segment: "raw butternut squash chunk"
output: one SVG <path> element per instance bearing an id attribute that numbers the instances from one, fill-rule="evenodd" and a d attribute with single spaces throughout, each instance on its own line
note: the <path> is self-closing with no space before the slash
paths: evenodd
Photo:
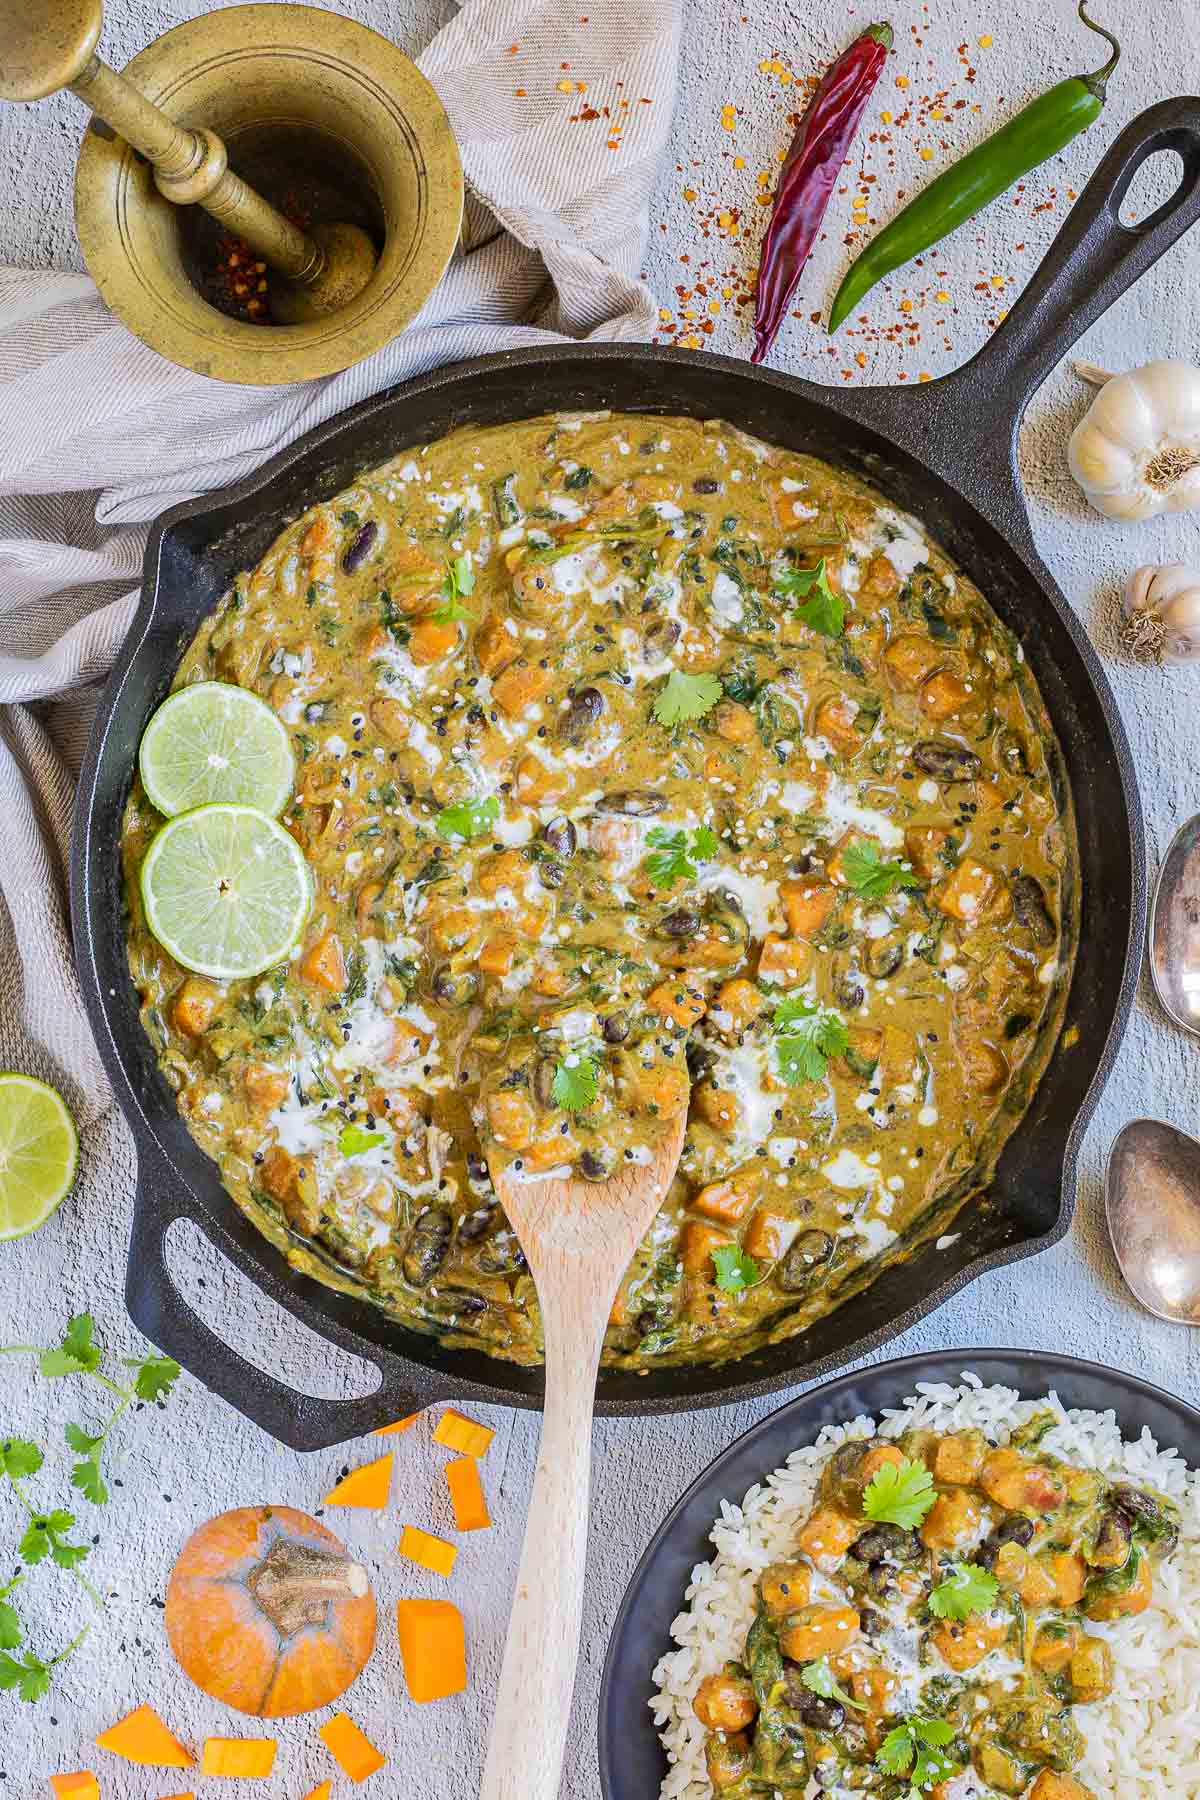
<path id="1" fill-rule="evenodd" d="M 405 1525 L 398 1550 L 401 1555 L 434 1573 L 448 1577 L 452 1571 L 458 1552 L 458 1547 L 437 1536 L 410 1525 Z"/>
<path id="2" fill-rule="evenodd" d="M 143 1705 L 97 1736 L 95 1744 L 129 1761 L 145 1765 L 183 1767 L 194 1766 L 194 1759 L 149 1705 Z"/>
<path id="3" fill-rule="evenodd" d="M 421 1416 L 420 1412 L 415 1412 L 389 1424 L 375 1429 L 372 1435 L 391 1435 L 403 1433 L 412 1427 Z"/>
<path id="4" fill-rule="evenodd" d="M 448 1407 L 441 1416 L 433 1433 L 434 1441 L 463 1455 L 481 1458 L 487 1451 L 495 1435 L 493 1430 Z"/>
<path id="5" fill-rule="evenodd" d="M 310 1791 L 304 1800 L 330 1800 L 332 1785 L 331 1781 L 326 1780 Z"/>
<path id="6" fill-rule="evenodd" d="M 50 1786 L 59 1800 L 99 1800 L 99 1786 L 95 1773 L 84 1771 L 71 1773 L 55 1774 L 49 1777 Z"/>
<path id="7" fill-rule="evenodd" d="M 211 1737 L 206 1740 L 203 1751 L 202 1774 L 214 1776 L 250 1778 L 265 1777 L 271 1775 L 278 1743 L 273 1739 L 244 1739 Z"/>
<path id="8" fill-rule="evenodd" d="M 319 1728 L 319 1735 L 329 1751 L 352 1781 L 359 1784 L 385 1765 L 387 1758 L 375 1748 L 359 1727 L 343 1712 L 339 1712 Z"/>
<path id="9" fill-rule="evenodd" d="M 491 1524 L 477 1464 L 472 1457 L 462 1457 L 446 1465 L 446 1476 L 458 1531 L 488 1528 Z"/>
<path id="10" fill-rule="evenodd" d="M 390 1453 L 352 1471 L 340 1480 L 325 1498 L 323 1503 L 368 1508 L 382 1508 L 388 1503 L 393 1457 Z"/>
<path id="11" fill-rule="evenodd" d="M 427 1703 L 463 1691 L 466 1686 L 466 1656 L 465 1629 L 461 1613 L 453 1603 L 443 1600 L 407 1599 L 398 1602 L 397 1614 L 400 1649 L 407 1687 L 414 1702 Z"/>

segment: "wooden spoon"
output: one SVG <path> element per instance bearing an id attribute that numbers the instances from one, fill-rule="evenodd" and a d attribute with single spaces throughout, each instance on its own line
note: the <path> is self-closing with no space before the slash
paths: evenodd
<path id="1" fill-rule="evenodd" d="M 563 1178 L 523 1183 L 500 1174 L 495 1186 L 536 1281 L 545 1340 L 545 1403 L 540 1446 L 480 1800 L 557 1800 L 579 1648 L 587 1540 L 592 1426 L 596 1377 L 604 1334 L 618 1285 L 670 1186 L 682 1148 L 687 1113 L 681 1111 L 649 1164 L 628 1164 L 605 1183 Z"/>

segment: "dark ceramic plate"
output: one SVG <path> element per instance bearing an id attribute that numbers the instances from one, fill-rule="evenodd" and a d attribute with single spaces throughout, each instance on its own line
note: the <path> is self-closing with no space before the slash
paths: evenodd
<path id="1" fill-rule="evenodd" d="M 665 1519 L 636 1568 L 616 1618 L 603 1675 L 599 1709 L 599 1766 L 604 1800 L 655 1800 L 668 1767 L 649 1711 L 653 1667 L 672 1644 L 669 1625 L 680 1610 L 693 1567 L 714 1554 L 708 1535 L 723 1497 L 739 1504 L 744 1492 L 784 1462 L 793 1449 L 813 1443 L 824 1426 L 900 1405 L 919 1381 L 957 1383 L 965 1370 L 977 1375 L 984 1384 L 1014 1387 L 1026 1399 L 1040 1398 L 1053 1388 L 1065 1406 L 1114 1411 L 1126 1437 L 1136 1437 L 1146 1425 L 1161 1447 L 1174 1446 L 1191 1466 L 1200 1466 L 1200 1410 L 1134 1376 L 1081 1360 L 1046 1352 L 965 1350 L 924 1354 L 876 1365 L 826 1382 L 781 1408 L 741 1437 L 700 1475 Z"/>

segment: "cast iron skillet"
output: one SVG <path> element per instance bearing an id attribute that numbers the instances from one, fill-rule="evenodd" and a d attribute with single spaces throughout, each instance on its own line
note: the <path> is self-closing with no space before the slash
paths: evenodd
<path id="1" fill-rule="evenodd" d="M 984 1384 L 1015 1388 L 1024 1399 L 1039 1399 L 1053 1389 L 1065 1407 L 1114 1411 L 1125 1438 L 1136 1438 L 1146 1425 L 1161 1447 L 1175 1446 L 1189 1466 L 1200 1464 L 1200 1413 L 1185 1402 L 1129 1374 L 1072 1357 L 1045 1352 L 1010 1350 L 964 1350 L 923 1354 L 879 1364 L 829 1381 L 779 1409 L 742 1436 L 700 1475 L 662 1523 L 635 1570 L 616 1617 L 603 1673 L 599 1706 L 599 1763 L 603 1800 L 654 1800 L 667 1771 L 666 1757 L 657 1738 L 648 1704 L 653 1690 L 651 1673 L 660 1656 L 673 1647 L 669 1627 L 681 1608 L 693 1568 L 714 1555 L 708 1535 L 724 1498 L 738 1505 L 744 1494 L 799 1447 L 810 1445 L 825 1426 L 900 1406 L 919 1382 L 958 1384 L 964 1371 L 974 1372 Z"/>
<path id="2" fill-rule="evenodd" d="M 150 531 L 140 608 L 101 702 L 79 788 L 72 857 L 72 908 L 80 978 L 102 1057 L 138 1144 L 139 1176 L 126 1292 L 131 1315 L 147 1336 L 264 1428 L 297 1448 L 319 1448 L 446 1397 L 539 1406 L 542 1374 L 439 1344 L 297 1273 L 237 1210 L 183 1124 L 142 1029 L 126 960 L 118 840 L 140 735 L 199 624 L 238 571 L 257 562 L 285 521 L 389 456 L 466 423 L 489 425 L 544 411 L 598 407 L 723 418 L 759 436 L 861 472 L 922 519 L 1020 637 L 1055 724 L 1078 811 L 1083 916 L 1067 922 L 1079 945 L 1066 1022 L 1073 1048 L 1056 1050 L 1025 1119 L 1003 1151 L 986 1206 L 966 1209 L 949 1249 L 927 1248 L 801 1336 L 724 1365 L 601 1374 L 598 1410 L 635 1413 L 719 1404 L 814 1378 L 915 1322 L 986 1268 L 1032 1254 L 1062 1236 L 1072 1214 L 1077 1143 L 1110 1066 L 1130 1004 L 1145 914 L 1141 817 L 1126 739 L 1096 654 L 1034 548 L 1016 474 L 1016 433 L 1028 397 L 1077 337 L 1200 216 L 1200 100 L 1178 99 L 1147 111 L 1115 143 L 1011 316 L 982 353 L 955 374 L 916 389 L 833 391 L 722 359 L 619 344 L 534 348 L 444 370 L 370 401 L 300 440 L 230 491 L 171 509 Z M 228 1348 L 181 1299 L 169 1278 L 163 1240 L 174 1219 L 189 1218 L 264 1291 L 329 1340 L 375 1362 L 383 1383 L 373 1395 L 348 1402 L 299 1396 Z M 1118 207 L 1138 167 L 1160 149 L 1177 150 L 1186 170 L 1177 193 L 1136 231 L 1119 224 Z"/>

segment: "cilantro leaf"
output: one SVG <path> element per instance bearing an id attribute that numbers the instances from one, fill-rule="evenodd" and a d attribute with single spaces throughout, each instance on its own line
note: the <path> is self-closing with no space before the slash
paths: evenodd
<path id="1" fill-rule="evenodd" d="M 468 840 L 486 833 L 499 816 L 500 807 L 498 799 L 494 795 L 484 799 L 468 801 L 443 809 L 436 818 L 435 827 L 439 835 L 448 839 L 458 838 Z"/>
<path id="2" fill-rule="evenodd" d="M 793 997 L 778 1003 L 773 1016 L 775 1060 L 779 1076 L 789 1086 L 824 1078 L 829 1058 L 844 1054 L 849 1045 L 849 1035 L 845 1022 L 837 1011 L 801 997 Z"/>
<path id="3" fill-rule="evenodd" d="M 866 1705 L 855 1700 L 839 1685 L 826 1658 L 822 1658 L 804 1666 L 801 1672 L 801 1681 L 805 1687 L 822 1698 L 836 1700 L 856 1710 L 867 1711 Z"/>
<path id="4" fill-rule="evenodd" d="M 654 827 L 647 834 L 647 843 L 657 848 L 647 859 L 644 866 L 649 880 L 655 888 L 671 887 L 678 879 L 693 880 L 698 872 L 693 857 L 700 861 L 712 859 L 719 847 L 715 834 L 706 826 L 701 826 L 692 834 L 690 846 L 687 830 Z"/>
<path id="5" fill-rule="evenodd" d="M 898 1464 L 888 1463 L 879 1469 L 865 1489 L 863 1496 L 863 1516 L 876 1522 L 891 1523 L 903 1529 L 914 1530 L 920 1525 L 935 1503 L 936 1497 L 931 1474 L 922 1461 L 905 1458 Z"/>
<path id="6" fill-rule="evenodd" d="M 351 1157 L 363 1154 L 377 1146 L 386 1143 L 389 1133 L 382 1131 L 372 1131 L 353 1124 L 342 1129 L 337 1141 L 339 1152 L 345 1157 Z"/>
<path id="7" fill-rule="evenodd" d="M 99 1467 L 98 1461 L 93 1458 L 86 1458 L 74 1464 L 71 1474 L 72 1485 L 78 1489 L 84 1498 L 97 1505 L 106 1504 L 110 1496 Z"/>
<path id="8" fill-rule="evenodd" d="M 0 1602 L 0 1651 L 14 1648 L 20 1643 L 23 1635 L 20 1618 L 15 1608 L 6 1602 Z"/>
<path id="9" fill-rule="evenodd" d="M 36 1474 L 43 1464 L 43 1453 L 37 1445 L 29 1440 L 10 1439 L 0 1442 L 0 1469 L 10 1477 L 19 1478 Z"/>
<path id="10" fill-rule="evenodd" d="M 785 596 L 803 602 L 795 610 L 794 616 L 801 622 L 820 633 L 832 637 L 841 636 L 844 632 L 845 606 L 841 597 L 835 593 L 828 581 L 825 559 L 821 559 L 813 569 L 788 568 L 775 575 L 774 589 Z"/>
<path id="11" fill-rule="evenodd" d="M 954 1738 L 954 1729 L 948 1721 L 935 1717 L 913 1716 L 889 1732 L 876 1752 L 876 1763 L 886 1773 L 910 1779 L 910 1785 L 900 1800 L 923 1800 L 933 1786 L 950 1778 L 959 1772 L 958 1765 L 944 1755 L 942 1747 Z"/>
<path id="12" fill-rule="evenodd" d="M 51 1379 L 82 1372 L 90 1372 L 98 1366 L 101 1358 L 100 1348 L 92 1342 L 94 1323 L 91 1315 L 85 1313 L 72 1317 L 61 1346 L 42 1352 L 39 1365 L 42 1376 Z"/>
<path id="13" fill-rule="evenodd" d="M 79 1424 L 69 1423 L 64 1427 L 64 1436 L 68 1446 L 81 1455 L 89 1455 L 105 1441 L 103 1435 L 94 1435 L 87 1433 Z"/>
<path id="14" fill-rule="evenodd" d="M 598 1090 L 598 1070 L 594 1058 L 572 1051 L 557 1063 L 552 1086 L 552 1096 L 556 1105 L 568 1111 L 575 1112 L 584 1110 L 595 1101 Z"/>
<path id="15" fill-rule="evenodd" d="M 49 1552 L 51 1541 L 44 1518 L 35 1517 L 30 1523 L 18 1544 L 18 1554 L 24 1562 L 34 1565 L 43 1561 Z"/>
<path id="16" fill-rule="evenodd" d="M 16 1689 L 21 1699 L 32 1703 L 44 1697 L 50 1687 L 50 1671 L 40 1658 L 28 1652 L 26 1657 L 19 1661 L 8 1655 L 0 1655 L 0 1690 Z"/>
<path id="17" fill-rule="evenodd" d="M 72 1569 L 89 1556 L 91 1545 L 77 1545 L 61 1542 L 56 1537 L 51 1543 L 51 1556 L 56 1565 L 67 1570 Z"/>
<path id="18" fill-rule="evenodd" d="M 723 690 L 720 680 L 713 674 L 694 675 L 674 670 L 653 703 L 652 712 L 658 723 L 670 727 L 680 723 L 693 721 L 705 715 L 722 698 Z"/>
<path id="19" fill-rule="evenodd" d="M 992 1573 L 972 1563 L 958 1562 L 953 1575 L 934 1588 L 929 1599 L 930 1610 L 936 1617 L 944 1619 L 965 1620 L 973 1613 L 985 1612 L 995 1601 L 999 1587 L 998 1580 Z"/>
<path id="20" fill-rule="evenodd" d="M 134 1385 L 137 1397 L 149 1403 L 166 1397 L 181 1373 L 180 1366 L 173 1358 L 156 1353 L 139 1360 Z"/>
<path id="21" fill-rule="evenodd" d="M 883 861 L 876 845 L 869 843 L 855 843 L 848 846 L 841 855 L 841 869 L 848 883 L 861 897 L 871 900 L 883 899 L 897 889 L 915 889 L 921 885 L 919 879 L 910 866 L 899 860 Z"/>
<path id="22" fill-rule="evenodd" d="M 46 1515 L 34 1515 L 18 1545 L 18 1553 L 25 1563 L 34 1564 L 42 1562 L 49 1554 L 58 1566 L 70 1569 L 90 1555 L 90 1546 L 73 1545 L 65 1541 L 65 1534 L 75 1526 L 75 1515 L 62 1509 L 56 1509 Z"/>
<path id="23" fill-rule="evenodd" d="M 733 1243 L 716 1246 L 711 1253 L 716 1273 L 716 1286 L 729 1293 L 742 1292 L 755 1284 L 759 1275 L 759 1264 L 738 1245 Z"/>
<path id="24" fill-rule="evenodd" d="M 433 613 L 432 618 L 435 623 L 451 623 L 474 620 L 475 615 L 460 604 L 461 597 L 472 593 L 475 586 L 475 576 L 470 553 L 454 557 L 448 561 L 441 589 L 444 604 Z"/>

